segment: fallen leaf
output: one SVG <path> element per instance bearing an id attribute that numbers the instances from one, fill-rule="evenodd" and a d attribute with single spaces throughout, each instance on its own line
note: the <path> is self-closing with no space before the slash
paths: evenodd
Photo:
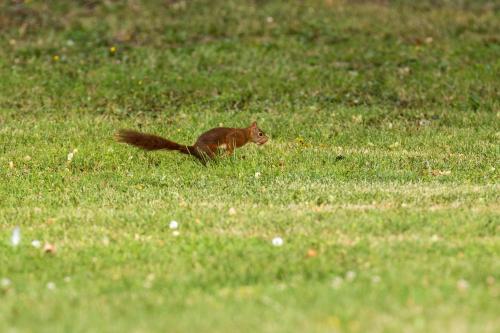
<path id="1" fill-rule="evenodd" d="M 49 243 L 45 243 L 43 250 L 46 253 L 51 254 L 55 254 L 56 252 L 56 246 L 53 244 Z"/>
<path id="2" fill-rule="evenodd" d="M 317 251 L 311 248 L 312 249 L 308 249 L 307 253 L 307 257 L 311 258 L 312 257 L 316 257 L 318 255 Z"/>

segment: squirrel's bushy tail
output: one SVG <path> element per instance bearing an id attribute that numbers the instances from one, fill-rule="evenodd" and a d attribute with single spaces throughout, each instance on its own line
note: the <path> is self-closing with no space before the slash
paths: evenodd
<path id="1" fill-rule="evenodd" d="M 119 142 L 125 143 L 148 151 L 159 150 L 173 150 L 178 151 L 185 154 L 192 155 L 199 159 L 203 159 L 202 158 L 195 148 L 191 146 L 182 145 L 166 139 L 159 136 L 139 132 L 132 130 L 119 130 L 115 135 L 115 139 Z"/>

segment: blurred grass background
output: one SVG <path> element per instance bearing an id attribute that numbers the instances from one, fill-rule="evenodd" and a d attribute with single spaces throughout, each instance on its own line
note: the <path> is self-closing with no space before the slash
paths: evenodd
<path id="1" fill-rule="evenodd" d="M 499 198 L 500 6 L 497 1 L 309 1 L 2 1 L 0 10 L 0 332 L 126 331 L 285 332 L 496 332 L 499 328 Z M 261 150 L 251 145 L 238 150 L 236 156 L 203 168 L 188 157 L 173 153 L 147 154 L 112 142 L 112 135 L 118 128 L 129 127 L 160 134 L 182 143 L 192 143 L 200 132 L 215 126 L 246 126 L 255 119 L 272 138 Z M 15 249 L 8 243 L 13 227 L 21 226 L 22 244 Z M 32 239 L 56 245 L 54 256 L 30 245 Z M 180 236 L 174 237 L 167 224 L 178 219 Z M 283 247 L 272 247 L 271 240 L 278 235 L 284 239 Z"/>

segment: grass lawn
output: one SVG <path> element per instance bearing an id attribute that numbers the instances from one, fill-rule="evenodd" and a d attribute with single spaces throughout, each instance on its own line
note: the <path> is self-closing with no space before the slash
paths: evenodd
<path id="1" fill-rule="evenodd" d="M 52 1 L 30 1 L 0 3 L 0 332 L 498 332 L 500 328 L 500 78 L 500 8 L 495 1 L 400 0 L 386 1 Z M 202 166 L 191 157 L 172 152 L 147 153 L 113 142 L 113 132 L 122 127 L 157 133 L 180 143 L 192 144 L 201 132 L 216 126 L 243 127 L 255 119 L 272 139 L 264 146 L 249 145 L 237 150 L 235 156 Z M 21 243 L 13 247 L 10 238 L 16 225 L 21 229 Z M 55 245 L 54 253 L 44 253 L 45 243 Z M 272 246 L 274 237 L 282 237 L 283 246 Z M 169 229 L 171 219 L 179 222 L 178 230 Z"/>

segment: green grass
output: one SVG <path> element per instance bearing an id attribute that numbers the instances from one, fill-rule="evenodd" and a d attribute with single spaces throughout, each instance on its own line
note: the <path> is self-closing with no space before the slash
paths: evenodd
<path id="1" fill-rule="evenodd" d="M 262 1 L 147 1 L 68 2 L 60 0 L 0 4 L 0 280 L 0 332 L 153 332 L 497 332 L 500 328 L 500 188 L 499 184 L 500 130 L 500 7 L 493 1 Z M 147 153 L 114 143 L 111 136 L 119 128 L 143 129 L 188 145 L 203 131 L 216 126 L 246 126 L 255 119 L 272 140 L 263 147 L 247 146 L 205 168 L 191 158 L 173 152 Z M 30 244 L 33 239 L 55 244 L 58 252 L 49 255 Z M 15 226 L 21 227 L 22 243 L 12 248 L 10 236 Z M 174 219 L 181 224 L 176 238 L 167 225 Z M 279 235 L 285 245 L 275 248 L 270 241 Z M 67 155 L 77 149 L 71 162 Z"/>

